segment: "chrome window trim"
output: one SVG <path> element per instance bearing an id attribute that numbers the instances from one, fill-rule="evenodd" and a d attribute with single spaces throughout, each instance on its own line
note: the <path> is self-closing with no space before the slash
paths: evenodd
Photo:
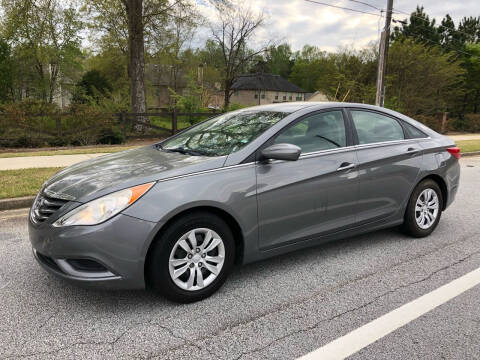
<path id="1" fill-rule="evenodd" d="M 431 137 L 426 137 L 428 138 L 415 138 L 411 139 L 395 140 L 380 142 L 370 143 L 366 144 L 362 144 L 354 145 L 355 149 L 359 149 L 375 147 L 381 147 L 390 145 L 394 145 L 413 142 L 417 142 L 418 141 L 431 139 Z"/>
<path id="2" fill-rule="evenodd" d="M 301 153 L 299 159 L 314 157 L 319 156 L 326 154 L 339 153 L 351 150 L 354 150 L 355 145 L 348 145 L 350 146 L 346 146 L 339 148 L 337 148 L 322 150 L 311 152 Z"/>

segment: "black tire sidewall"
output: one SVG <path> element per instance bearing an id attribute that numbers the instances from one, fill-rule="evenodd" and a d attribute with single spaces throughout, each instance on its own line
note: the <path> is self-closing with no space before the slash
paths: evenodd
<path id="1" fill-rule="evenodd" d="M 151 286 L 167 298 L 173 301 L 185 303 L 193 302 L 201 300 L 209 296 L 218 290 L 225 281 L 234 264 L 235 256 L 235 242 L 231 231 L 228 225 L 219 216 L 205 212 L 200 212 L 189 214 L 180 218 L 169 226 L 159 237 L 154 245 L 150 257 L 147 271 L 148 281 Z M 225 258 L 223 266 L 220 273 L 212 283 L 203 289 L 194 291 L 187 291 L 177 286 L 171 278 L 169 271 L 169 259 L 171 251 L 173 247 L 179 238 L 189 231 L 196 228 L 208 228 L 216 232 L 222 239 L 225 249 Z"/>
<path id="2" fill-rule="evenodd" d="M 405 216 L 405 221 L 403 227 L 404 231 L 408 234 L 415 237 L 424 237 L 430 235 L 434 231 L 438 224 L 440 220 L 442 212 L 443 206 L 443 196 L 440 188 L 436 182 L 430 179 L 426 179 L 418 184 L 415 188 L 411 195 L 406 211 Z M 415 216 L 415 210 L 416 202 L 421 192 L 429 188 L 434 190 L 439 200 L 439 211 L 434 223 L 427 229 L 423 229 L 419 227 L 416 221 Z"/>

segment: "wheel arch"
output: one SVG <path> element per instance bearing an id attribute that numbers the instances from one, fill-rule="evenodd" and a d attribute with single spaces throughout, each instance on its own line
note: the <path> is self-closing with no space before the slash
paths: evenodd
<path id="1" fill-rule="evenodd" d="M 145 279 L 148 284 L 147 274 L 147 270 L 151 256 L 151 252 L 156 242 L 159 241 L 165 230 L 176 220 L 188 214 L 199 212 L 207 212 L 215 214 L 225 221 L 232 231 L 235 243 L 235 264 L 240 264 L 243 262 L 244 250 L 244 237 L 242 229 L 239 223 L 234 216 L 224 209 L 213 205 L 200 205 L 187 208 L 182 210 L 172 216 L 158 229 L 151 242 L 146 253 L 144 267 Z"/>
<path id="2" fill-rule="evenodd" d="M 446 205 L 448 201 L 448 193 L 447 186 L 445 181 L 440 175 L 436 174 L 429 174 L 420 179 L 420 180 L 417 184 L 417 185 L 423 181 L 427 179 L 430 179 L 436 182 L 440 188 L 440 189 L 442 193 L 442 210 L 446 210 Z"/>

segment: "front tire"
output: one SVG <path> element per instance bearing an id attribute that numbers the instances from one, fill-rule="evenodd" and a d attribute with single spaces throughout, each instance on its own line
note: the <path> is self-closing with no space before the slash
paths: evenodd
<path id="1" fill-rule="evenodd" d="M 430 179 L 426 179 L 418 184 L 414 190 L 409 200 L 405 214 L 404 223 L 402 227 L 403 232 L 414 237 L 425 237 L 431 234 L 436 228 L 441 217 L 443 206 L 443 198 L 441 190 L 437 183 Z"/>
<path id="2" fill-rule="evenodd" d="M 214 214 L 206 212 L 196 212 L 181 217 L 173 222 L 161 235 L 154 245 L 150 253 L 146 273 L 149 285 L 169 299 L 176 302 L 187 303 L 198 301 L 208 297 L 219 289 L 225 281 L 234 264 L 235 254 L 235 245 L 232 233 L 228 225 L 221 218 Z"/>

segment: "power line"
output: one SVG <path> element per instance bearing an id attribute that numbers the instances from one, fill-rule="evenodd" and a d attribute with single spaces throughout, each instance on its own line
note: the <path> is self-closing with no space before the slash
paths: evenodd
<path id="1" fill-rule="evenodd" d="M 415 35 L 421 40 L 427 41 L 432 43 L 441 47 L 446 47 L 451 49 L 455 51 L 456 52 L 465 54 L 473 57 L 477 57 L 477 55 L 475 55 L 457 48 L 446 44 L 443 44 L 439 42 L 426 38 L 421 34 L 413 32 L 410 33 L 414 35 Z"/>
<path id="2" fill-rule="evenodd" d="M 380 8 L 369 3 L 357 0 L 349 0 L 349 1 L 361 4 L 372 8 L 379 11 L 383 11 L 384 10 Z"/>
<path id="3" fill-rule="evenodd" d="M 375 16 L 379 17 L 382 15 L 365 11 L 349 8 L 335 5 L 322 2 L 313 0 L 305 0 L 305 1 L 317 4 L 335 8 L 346 10 L 359 13 Z"/>
<path id="4" fill-rule="evenodd" d="M 349 8 L 331 4 L 325 3 L 320 1 L 312 0 L 305 0 L 305 1 L 317 4 L 335 8 L 351 11 L 374 16 L 380 17 L 384 16 L 381 14 L 377 14 L 360 10 Z M 419 37 L 423 40 L 427 41 L 440 46 L 447 47 L 459 53 L 462 53 L 471 56 L 476 56 L 476 55 L 469 53 L 449 45 L 440 43 L 424 37 L 420 34 L 412 32 L 411 33 Z M 418 18 L 424 21 L 429 22 L 429 21 L 423 18 L 410 14 L 401 11 L 397 9 L 393 9 L 392 13 L 402 13 L 406 15 L 410 15 L 414 17 Z M 348 0 L 355 2 L 362 3 L 362 2 L 355 0 Z M 395 22 L 399 20 L 392 19 Z M 464 33 L 470 36 L 471 34 Z M 439 26 L 444 27 L 446 26 L 439 25 Z M 463 32 L 456 30 L 457 31 L 463 33 Z M 368 3 L 363 3 L 366 4 Z"/>

